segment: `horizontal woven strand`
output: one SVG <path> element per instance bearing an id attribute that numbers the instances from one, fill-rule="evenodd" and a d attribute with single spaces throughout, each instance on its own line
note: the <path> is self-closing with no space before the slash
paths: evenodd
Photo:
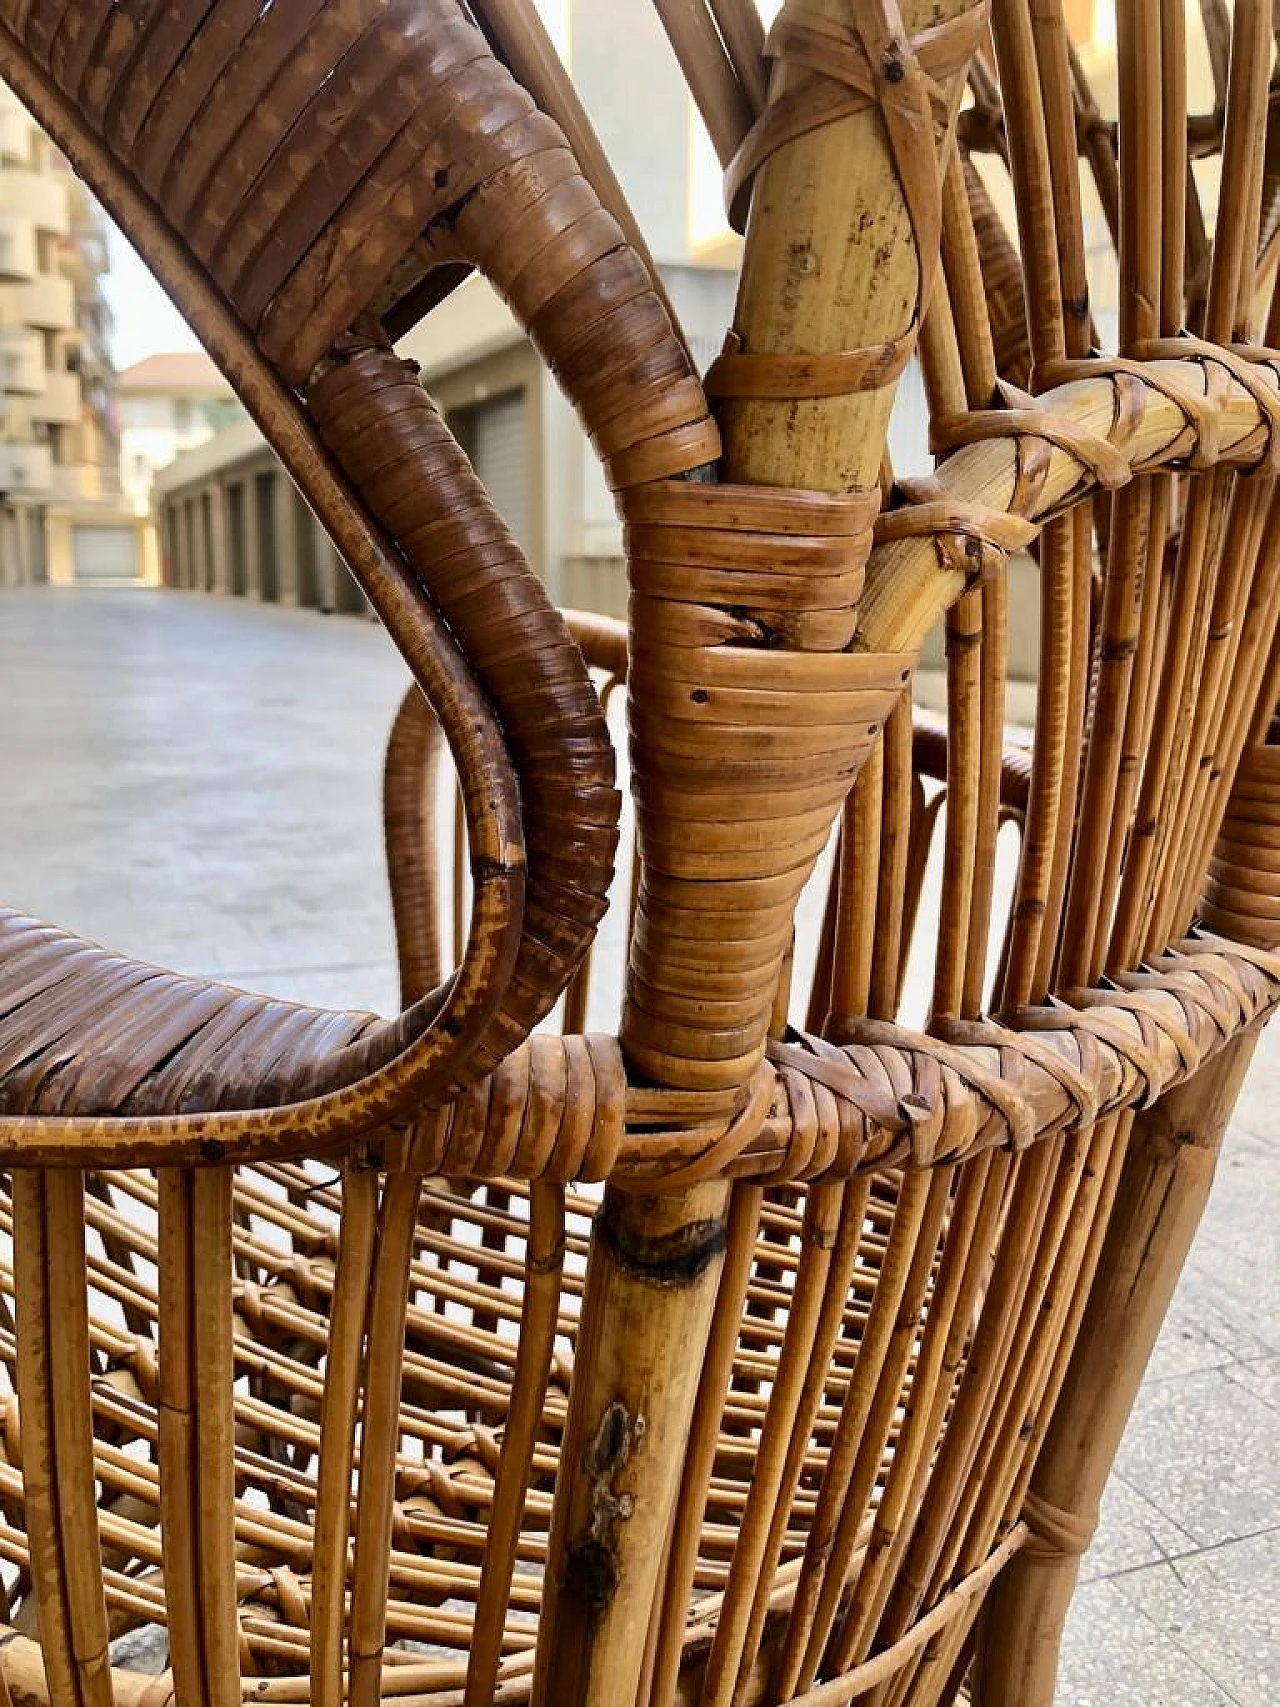
<path id="1" fill-rule="evenodd" d="M 591 1160 L 564 1154 L 551 1098 L 533 1099 L 503 1120 L 478 1088 L 419 1126 L 411 1146 L 414 1167 L 490 1178 L 501 1167 L 517 1177 L 609 1179 L 629 1190 L 667 1191 L 702 1177 L 749 1177 L 762 1182 L 847 1176 L 909 1161 L 918 1166 L 951 1165 L 995 1145 L 1020 1147 L 1154 1100 L 1161 1092 L 1189 1077 L 1240 1031 L 1265 1018 L 1280 1001 L 1280 958 L 1204 935 L 1181 942 L 1118 988 L 1078 992 L 1071 1007 L 1061 1002 L 1000 1021 L 971 1022 L 963 1044 L 915 1033 L 888 1023 L 849 1021 L 842 1046 L 794 1032 L 771 1048 L 745 1090 L 727 1104 L 723 1096 L 625 1088 L 622 1056 L 613 1040 L 536 1037 L 500 1071 L 527 1074 L 530 1084 L 553 1088 L 566 1111 L 582 1102 L 595 1112 Z"/>

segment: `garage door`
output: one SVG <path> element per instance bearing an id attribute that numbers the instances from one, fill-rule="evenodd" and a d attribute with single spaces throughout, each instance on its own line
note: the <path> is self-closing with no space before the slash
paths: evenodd
<path id="1" fill-rule="evenodd" d="M 522 389 L 490 400 L 449 411 L 445 419 L 484 485 L 492 503 L 526 551 L 530 549 L 529 461 L 526 396 Z"/>
<path id="2" fill-rule="evenodd" d="M 74 576 L 80 580 L 117 579 L 136 579 L 139 573 L 137 532 L 133 527 L 74 525 L 72 533 Z"/>
<path id="3" fill-rule="evenodd" d="M 477 408 L 475 424 L 475 465 L 492 501 L 518 540 L 527 541 L 528 533 L 526 416 L 524 394 L 517 392 Z"/>

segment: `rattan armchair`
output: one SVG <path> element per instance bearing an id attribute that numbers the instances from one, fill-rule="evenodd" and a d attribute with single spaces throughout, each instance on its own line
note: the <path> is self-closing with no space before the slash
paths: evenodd
<path id="1" fill-rule="evenodd" d="M 211 0 L 0 0 L 0 69 L 137 244 L 222 366 L 364 587 L 415 677 L 388 754 L 388 839 L 406 1002 L 398 1019 L 306 1009 L 139 965 L 12 911 L 0 913 L 0 1157 L 10 1174 L 0 1541 L 9 1601 L 0 1670 L 11 1699 L 78 1707 L 406 1701 L 437 1707 L 771 1703 L 1049 1707 L 1062 1621 L 1115 1447 L 1194 1226 L 1254 1038 L 1280 997 L 1277 581 L 1280 357 L 1252 340 L 1271 282 L 1262 207 L 1271 19 L 1259 0 L 1236 0 L 1221 118 L 1222 200 L 1206 271 L 1186 267 L 1188 171 L 1180 7 L 1121 7 L 1119 167 L 1054 6 L 831 1 L 788 4 L 767 38 L 743 0 L 657 5 L 721 157 L 746 252 L 726 351 L 700 380 L 613 177 L 530 5 L 511 0 Z M 393 342 L 473 267 L 502 292 L 582 413 L 624 517 L 633 600 L 628 634 L 557 615 Z M 586 958 L 609 891 L 620 818 L 611 737 L 587 661 L 626 684 L 637 879 L 617 1033 L 584 1033 Z M 1004 756 L 1006 559 L 1037 553 L 1043 641 L 1030 756 Z M 441 735 L 462 789 L 470 909 L 456 968 L 444 957 L 428 806 Z M 1080 163 L 1116 188 L 1121 355 L 1093 351 L 1079 187 Z M 918 346 L 930 398 L 936 472 L 895 483 L 883 452 L 895 381 Z M 921 639 L 946 619 L 947 736 L 913 735 L 909 686 Z M 923 775 L 944 772 L 941 902 L 919 906 Z M 796 907 L 837 832 L 811 973 L 793 977 Z M 911 918 L 933 951 L 927 1024 L 899 1019 Z M 1010 811 L 1022 829 L 1012 897 L 996 894 L 994 843 Z M 974 164 L 988 147 L 1012 181 L 1016 234 Z M 140 1662 L 139 1633 L 164 1632 L 159 1672 Z"/>

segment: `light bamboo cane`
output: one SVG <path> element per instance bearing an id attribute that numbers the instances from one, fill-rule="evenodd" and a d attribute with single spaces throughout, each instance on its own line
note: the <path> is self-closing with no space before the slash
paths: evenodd
<path id="1" fill-rule="evenodd" d="M 611 1231 L 594 1245 L 584 1307 L 583 1336 L 594 1355 L 579 1363 L 565 1445 L 535 1683 L 535 1704 L 557 1701 L 595 1707 L 632 1699 L 636 1691 L 718 1280 L 730 1195 L 723 1185 L 700 1188 L 676 1199 L 607 1198 L 602 1225 Z M 807 135 L 771 156 L 756 180 L 737 315 L 737 327 L 754 351 L 823 351 L 878 343 L 906 332 L 929 258 L 919 258 L 880 115 L 869 109 Z M 894 387 L 890 384 L 868 392 L 790 404 L 744 400 L 725 408 L 725 474 L 732 480 L 837 491 L 875 484 Z M 706 1253 L 686 1276 L 673 1269 L 669 1254 L 649 1273 L 620 1253 L 679 1250 L 683 1243 Z M 626 1430 L 625 1473 L 601 1445 L 614 1439 L 611 1429 Z M 913 7 L 902 12 L 906 32 L 937 20 L 935 12 Z M 607 1500 L 616 1513 L 596 1536 L 590 1518 Z M 822 0 L 822 16 L 840 21 L 849 15 L 841 0 Z M 585 1576 L 574 1574 L 584 1546 L 595 1568 Z M 948 89 L 953 111 L 964 83 L 961 73 Z M 775 72 L 775 94 L 785 90 L 791 71 Z M 615 1516 L 622 1499 L 631 1502 L 622 1522 Z M 635 1438 L 635 1419 L 644 1418 L 644 1436 Z M 610 1345 L 624 1331 L 625 1352 Z"/>

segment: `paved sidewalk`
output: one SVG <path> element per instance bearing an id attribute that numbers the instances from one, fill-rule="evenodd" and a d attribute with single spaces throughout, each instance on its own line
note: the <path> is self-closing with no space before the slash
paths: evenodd
<path id="1" fill-rule="evenodd" d="M 188 595 L 128 591 L 23 589 L 0 592 L 0 898 L 131 953 L 301 1000 L 387 1009 L 395 1004 L 392 943 L 382 872 L 377 800 L 382 743 L 406 676 L 384 635 L 369 622 Z M 1061 1707 L 1271 1707 L 1280 1699 L 1280 1027 L 1265 1036 L 1224 1156 L 1205 1223 L 1142 1391 L 1072 1617 L 1060 1693 Z M 618 957 L 618 922 L 611 919 L 602 953 Z"/>

